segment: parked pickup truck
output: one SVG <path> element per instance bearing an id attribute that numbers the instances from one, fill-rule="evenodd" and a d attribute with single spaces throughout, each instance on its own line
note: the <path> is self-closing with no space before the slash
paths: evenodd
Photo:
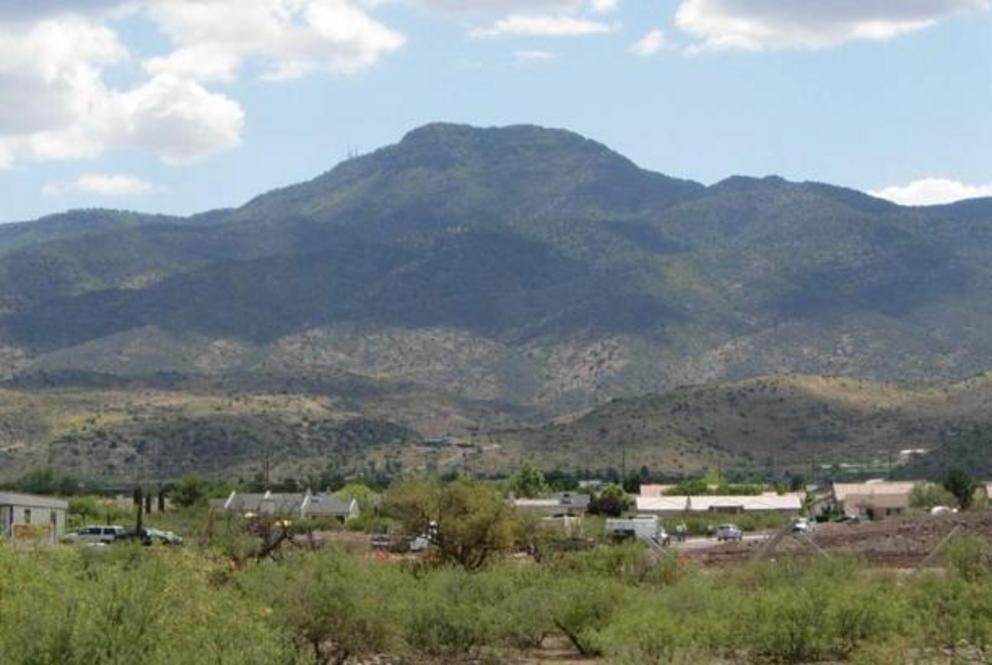
<path id="1" fill-rule="evenodd" d="M 639 515 L 631 518 L 612 518 L 606 520 L 605 528 L 607 533 L 616 539 L 636 538 L 640 540 L 648 540 L 664 546 L 670 545 L 670 537 L 666 532 L 658 517 L 653 515 Z"/>

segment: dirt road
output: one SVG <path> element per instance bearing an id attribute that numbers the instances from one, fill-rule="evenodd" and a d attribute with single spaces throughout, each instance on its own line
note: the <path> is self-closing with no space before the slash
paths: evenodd
<path id="1" fill-rule="evenodd" d="M 962 526 L 960 533 L 982 537 L 992 542 L 992 511 L 940 516 L 914 516 L 891 518 L 887 520 L 857 524 L 821 524 L 810 538 L 828 554 L 847 554 L 860 556 L 880 567 L 909 568 L 919 565 L 958 524 Z M 695 561 L 712 566 L 731 565 L 748 561 L 763 544 L 764 537 L 755 537 L 739 543 L 695 543 L 684 549 L 686 556 Z M 814 555 L 814 549 L 792 538 L 785 538 L 774 551 L 778 555 Z"/>

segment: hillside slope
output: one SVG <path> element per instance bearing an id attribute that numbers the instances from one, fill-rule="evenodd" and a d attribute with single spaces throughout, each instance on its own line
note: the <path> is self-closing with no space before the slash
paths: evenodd
<path id="1" fill-rule="evenodd" d="M 674 475 L 697 473 L 706 467 L 765 475 L 785 472 L 827 473 L 829 468 L 883 475 L 892 472 L 908 477 L 938 477 L 948 467 L 980 459 L 987 461 L 968 467 L 976 473 L 990 472 L 992 419 L 992 374 L 948 385 L 909 386 L 839 377 L 788 375 L 682 388 L 663 395 L 615 400 L 576 419 L 536 428 L 490 433 L 480 438 L 521 459 L 533 459 L 569 468 L 620 469 L 624 463 L 629 471 L 644 466 L 656 472 Z M 903 450 L 927 450 L 922 457 L 905 457 Z M 975 430 L 987 436 L 973 436 Z"/>
<path id="2" fill-rule="evenodd" d="M 128 378 L 169 371 L 210 381 L 236 375 L 243 386 L 270 376 L 353 374 L 376 381 L 405 382 L 470 399 L 511 405 L 548 418 L 587 410 L 612 398 L 664 392 L 677 386 L 793 372 L 905 381 L 952 381 L 985 370 L 992 346 L 992 200 L 926 208 L 903 208 L 848 189 L 779 179 L 734 177 L 709 187 L 643 170 L 604 146 L 572 133 L 529 126 L 485 129 L 437 123 L 412 131 L 397 144 L 341 164 L 311 181 L 262 195 L 242 207 L 181 219 L 96 211 L 76 212 L 0 230 L 0 375 L 10 378 L 88 371 Z"/>

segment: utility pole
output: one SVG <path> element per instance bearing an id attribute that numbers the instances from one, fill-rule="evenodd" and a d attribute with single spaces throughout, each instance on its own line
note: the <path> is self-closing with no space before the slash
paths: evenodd
<path id="1" fill-rule="evenodd" d="M 266 447 L 266 450 L 264 462 L 264 491 L 267 492 L 270 490 L 270 451 L 269 447 Z"/>
<path id="2" fill-rule="evenodd" d="M 621 445 L 622 456 L 621 463 L 621 480 L 620 478 L 621 486 L 625 482 L 627 478 L 626 467 L 626 442 L 622 440 Z"/>

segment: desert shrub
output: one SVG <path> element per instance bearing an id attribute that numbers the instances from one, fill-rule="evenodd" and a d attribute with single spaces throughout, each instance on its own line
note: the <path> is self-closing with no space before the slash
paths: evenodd
<path id="1" fill-rule="evenodd" d="M 487 643 L 486 634 L 490 627 L 481 624 L 484 600 L 479 593 L 477 579 L 461 569 L 447 568 L 428 574 L 411 592 L 406 601 L 409 608 L 409 618 L 405 625 L 405 640 L 416 650 L 429 655 L 436 656 L 467 652 Z"/>
<path id="2" fill-rule="evenodd" d="M 654 586 L 666 586 L 676 582 L 685 570 L 674 552 L 666 556 L 658 557 L 651 555 L 641 543 L 627 542 L 614 545 L 600 546 L 590 550 L 568 553 L 555 560 L 551 565 L 554 569 L 575 574 L 601 576 L 632 584 L 644 584 Z"/>
<path id="3" fill-rule="evenodd" d="M 273 620 L 298 650 L 311 656 L 311 661 L 320 665 L 331 662 L 342 664 L 352 657 L 398 648 L 400 636 L 398 626 L 402 624 L 396 604 L 389 602 L 389 591 L 402 586 L 404 579 L 400 571 L 329 553 L 296 555 L 284 565 L 270 565 L 255 567 L 244 576 L 242 583 L 252 596 L 260 599 L 271 609 Z"/>
<path id="4" fill-rule="evenodd" d="M 612 580 L 588 576 L 582 577 L 566 577 L 559 579 L 556 585 L 557 596 L 553 613 L 553 620 L 556 626 L 582 655 L 601 655 L 597 633 L 607 626 L 614 614 L 624 603 L 631 591 Z"/>
<path id="5" fill-rule="evenodd" d="M 546 571 L 536 567 L 522 567 L 511 565 L 503 565 L 492 570 L 479 578 L 482 599 L 481 620 L 488 628 L 487 642 L 519 648 L 537 647 L 543 642 L 544 638 L 557 631 L 554 621 L 554 612 L 558 598 L 553 579 Z"/>
<path id="6" fill-rule="evenodd" d="M 987 542 L 979 538 L 966 536 L 954 539 L 944 549 L 944 561 L 949 571 L 969 582 L 974 582 L 988 577 L 992 571 L 992 549 Z"/>
<path id="7" fill-rule="evenodd" d="M 923 576 L 913 584 L 910 599 L 913 618 L 920 641 L 924 644 L 945 647 L 953 647 L 963 641 L 982 648 L 992 645 L 992 583 L 987 579 L 971 582 L 956 574 L 947 575 L 929 574 Z"/>
<path id="8" fill-rule="evenodd" d="M 594 634 L 593 639 L 596 647 L 609 661 L 620 665 L 688 663 L 708 661 L 703 655 L 711 649 L 705 636 L 718 629 L 719 618 L 706 613 L 685 615 L 674 609 L 669 601 L 671 596 L 667 593 L 662 597 L 646 597 L 638 598 L 617 612 L 609 623 Z"/>
<path id="9" fill-rule="evenodd" d="M 897 588 L 889 579 L 866 576 L 864 567 L 856 560 L 837 558 L 812 561 L 793 560 L 778 564 L 765 564 L 751 567 L 730 577 L 742 592 L 733 604 L 733 629 L 727 637 L 728 641 L 739 640 L 738 646 L 760 659 L 792 663 L 845 658 L 869 640 L 877 640 L 899 632 L 906 609 L 896 595 Z"/>
<path id="10" fill-rule="evenodd" d="M 120 547 L 115 552 L 93 553 L 70 548 L 23 557 L 13 555 L 0 546 L 0 660 L 5 665 L 123 665 L 132 663 L 192 665 L 205 662 L 222 664 L 287 662 L 291 654 L 284 649 L 276 631 L 264 620 L 260 605 L 231 588 L 213 589 L 208 583 L 211 564 L 189 552 Z"/>

